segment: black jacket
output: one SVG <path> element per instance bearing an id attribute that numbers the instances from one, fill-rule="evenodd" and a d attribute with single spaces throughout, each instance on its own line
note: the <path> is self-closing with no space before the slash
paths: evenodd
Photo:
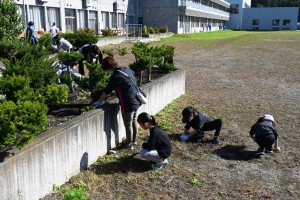
<path id="1" fill-rule="evenodd" d="M 170 140 L 167 134 L 160 128 L 156 126 L 150 129 L 150 135 L 149 139 L 147 143 L 143 143 L 142 147 L 145 149 L 150 150 L 157 150 L 158 153 L 160 157 L 164 158 L 168 158 L 171 154 L 172 148 Z"/>
<path id="2" fill-rule="evenodd" d="M 189 122 L 185 125 L 185 127 L 188 131 L 190 128 L 191 127 L 197 131 L 198 133 L 202 131 L 201 130 L 203 126 L 206 122 L 210 122 L 214 120 L 213 119 L 205 114 L 200 112 L 197 112 L 197 116 L 196 116 Z"/>
<path id="3" fill-rule="evenodd" d="M 141 103 L 137 100 L 136 96 L 137 92 L 137 89 L 130 79 L 129 79 L 121 73 L 117 71 L 120 70 L 129 75 L 132 80 L 136 83 L 134 72 L 127 67 L 121 67 L 117 69 L 116 69 L 110 78 L 108 84 L 104 90 L 105 94 L 110 94 L 114 89 L 119 100 L 119 103 L 121 107 L 121 111 L 124 112 L 132 112 L 137 110 L 141 105 Z"/>
<path id="4" fill-rule="evenodd" d="M 274 135 L 275 139 L 277 139 L 278 135 L 277 131 L 273 125 L 270 121 L 258 121 L 251 127 L 250 134 L 251 136 L 255 135 L 256 139 L 258 137 L 267 137 L 273 135 Z"/>

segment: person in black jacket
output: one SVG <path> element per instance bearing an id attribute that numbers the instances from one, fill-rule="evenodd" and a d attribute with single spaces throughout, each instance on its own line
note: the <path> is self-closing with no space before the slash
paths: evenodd
<path id="1" fill-rule="evenodd" d="M 79 48 L 79 53 L 80 53 L 85 57 L 79 61 L 79 67 L 78 72 L 82 75 L 84 75 L 84 63 L 82 62 L 87 61 L 88 63 L 92 63 L 94 58 L 95 60 L 96 58 L 96 63 L 98 63 L 98 61 L 101 65 L 103 61 L 103 55 L 100 49 L 97 45 L 93 44 L 87 44 Z"/>
<path id="2" fill-rule="evenodd" d="M 137 120 L 140 126 L 145 130 L 150 130 L 150 135 L 148 135 L 147 140 L 147 142 L 142 143 L 142 148 L 139 149 L 139 152 L 140 156 L 153 162 L 152 166 L 151 164 L 153 170 L 160 170 L 169 163 L 168 162 L 167 158 L 171 155 L 172 148 L 170 140 L 168 136 L 157 124 L 153 116 L 152 116 L 147 113 L 143 112 L 143 113 L 139 114 Z"/>
<path id="3" fill-rule="evenodd" d="M 261 116 L 257 121 L 251 128 L 249 136 L 259 145 L 259 148 L 257 152 L 258 155 L 262 155 L 266 153 L 272 153 L 275 149 L 275 151 L 279 151 L 280 149 L 278 146 L 278 134 L 276 128 L 274 117 L 271 115 L 267 114 L 262 116 Z M 273 143 L 274 144 L 274 150 L 273 148 Z"/>
<path id="4" fill-rule="evenodd" d="M 216 144 L 219 144 L 219 138 L 220 132 L 222 125 L 222 120 L 220 119 L 213 119 L 205 114 L 206 113 L 199 112 L 195 109 L 193 107 L 189 106 L 189 107 L 184 108 L 182 112 L 182 122 L 186 124 L 184 128 L 184 131 L 180 138 L 184 141 L 187 142 L 191 139 L 199 139 L 204 137 L 204 132 L 206 131 L 210 131 L 215 130 L 214 136 L 212 141 Z M 190 131 L 189 130 L 190 128 L 194 129 Z"/>
<path id="5" fill-rule="evenodd" d="M 118 63 L 114 57 L 108 56 L 103 61 L 102 68 L 107 71 L 111 74 L 109 81 L 104 91 L 101 95 L 99 99 L 99 103 L 106 99 L 106 98 L 114 89 L 119 101 L 121 107 L 121 111 L 124 124 L 126 131 L 126 140 L 125 147 L 128 148 L 133 149 L 133 146 L 136 145 L 136 139 L 138 131 L 138 125 L 136 119 L 137 111 L 141 104 L 136 97 L 137 89 L 133 83 L 134 82 L 136 84 L 135 74 L 130 68 L 126 67 L 121 67 Z"/>

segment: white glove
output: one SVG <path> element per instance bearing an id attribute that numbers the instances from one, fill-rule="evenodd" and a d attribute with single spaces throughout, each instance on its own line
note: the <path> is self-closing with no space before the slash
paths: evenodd
<path id="1" fill-rule="evenodd" d="M 99 100 L 98 100 L 91 105 L 95 107 L 96 107 L 96 108 L 102 105 L 102 102 Z"/>

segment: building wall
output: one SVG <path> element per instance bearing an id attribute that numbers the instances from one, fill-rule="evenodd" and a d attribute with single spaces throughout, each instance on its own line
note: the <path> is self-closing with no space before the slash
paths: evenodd
<path id="1" fill-rule="evenodd" d="M 70 29 L 74 31 L 80 28 L 93 28 L 99 35 L 101 29 L 106 28 L 124 28 L 126 21 L 126 17 L 128 5 L 128 0 L 118 0 L 120 6 L 118 10 L 114 10 L 114 3 L 117 0 L 87 0 L 87 7 L 83 6 L 83 0 L 61 0 L 59 1 L 53 0 L 33 0 L 14 0 L 20 6 L 20 12 L 25 13 L 24 18 L 26 24 L 30 21 L 34 21 L 36 30 L 40 30 L 49 31 L 50 27 L 53 22 L 56 22 L 58 28 L 63 32 L 65 32 Z M 103 16 L 106 17 L 104 22 Z M 105 11 L 106 15 L 102 13 Z"/>
<path id="2" fill-rule="evenodd" d="M 297 23 L 299 8 L 297 7 L 278 7 L 274 8 L 248 8 L 244 9 L 243 22 L 242 20 L 244 30 L 297 30 Z M 259 25 L 253 25 L 253 20 L 259 20 Z M 290 20 L 290 23 L 284 25 L 284 20 Z M 278 25 L 274 24 L 274 20 L 278 20 L 279 24 Z"/>

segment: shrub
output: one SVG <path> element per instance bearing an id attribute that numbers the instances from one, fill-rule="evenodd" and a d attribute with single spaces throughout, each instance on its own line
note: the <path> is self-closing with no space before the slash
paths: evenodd
<path id="1" fill-rule="evenodd" d="M 155 29 L 153 27 L 149 27 L 148 29 L 148 33 L 151 34 L 155 34 Z"/>
<path id="2" fill-rule="evenodd" d="M 16 103 L 18 101 L 38 101 L 43 102 L 41 97 L 31 88 L 30 87 L 30 82 L 31 84 L 30 78 L 18 75 L 19 76 L 15 76 L 13 73 L 13 76 L 9 76 L 2 78 L 0 78 L 0 93 L 5 94 L 7 100 L 10 100 Z"/>
<path id="3" fill-rule="evenodd" d="M 20 148 L 22 148 L 26 144 L 35 139 L 36 135 L 45 129 L 48 122 L 46 114 L 49 109 L 43 104 L 38 102 L 22 101 L 18 101 L 16 105 L 14 102 L 10 101 L 3 100 L 3 101 L 0 105 L 0 148 L 13 144 Z"/>
<path id="4" fill-rule="evenodd" d="M 63 34 L 63 37 L 71 43 L 75 49 L 77 49 L 81 47 L 86 44 L 93 44 L 97 43 L 98 39 L 98 38 L 95 32 L 91 29 L 86 28 L 84 29 L 80 29 L 76 31 L 73 33 L 69 33 Z"/>
<path id="5" fill-rule="evenodd" d="M 45 103 L 50 104 L 56 105 L 60 104 L 64 104 L 68 103 L 68 99 L 69 89 L 66 85 L 60 85 L 52 84 L 47 87 L 44 95 L 45 99 Z"/>
<path id="6" fill-rule="evenodd" d="M 61 52 L 58 54 L 58 58 L 59 62 L 64 64 L 68 66 L 72 66 L 77 61 L 81 60 L 84 56 L 78 52 L 73 52 L 69 53 L 65 52 Z"/>
<path id="7" fill-rule="evenodd" d="M 143 34 L 148 34 L 148 30 L 147 26 L 144 25 L 142 31 Z"/>
<path id="8" fill-rule="evenodd" d="M 22 41 L 20 40 L 15 39 L 13 40 L 0 40 L 0 57 L 3 58 L 10 59 L 20 51 L 21 48 L 22 50 Z"/>
<path id="9" fill-rule="evenodd" d="M 115 36 L 119 35 L 111 30 L 112 29 L 104 28 L 106 29 L 101 29 L 101 32 L 104 37 L 107 37 Z"/>
<path id="10" fill-rule="evenodd" d="M 159 30 L 160 33 L 167 33 L 168 31 L 168 26 L 163 26 L 165 27 L 160 27 Z"/>
<path id="11" fill-rule="evenodd" d="M 93 100 L 94 101 L 98 99 L 100 94 L 102 93 L 108 82 L 109 78 L 109 74 L 105 71 L 104 71 L 100 65 L 95 63 L 90 63 L 92 64 L 87 63 L 87 67 L 89 71 L 89 88 L 91 92 L 91 97 Z"/>

